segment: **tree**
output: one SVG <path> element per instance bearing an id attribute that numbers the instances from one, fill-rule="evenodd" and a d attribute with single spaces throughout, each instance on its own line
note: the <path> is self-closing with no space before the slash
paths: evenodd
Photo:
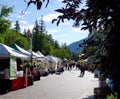
<path id="1" fill-rule="evenodd" d="M 43 27 L 43 20 L 41 24 L 41 22 L 39 23 L 37 19 L 35 22 L 35 25 L 33 29 L 33 49 L 34 51 L 38 51 L 38 50 L 42 52 L 43 51 L 45 46 L 46 46 L 46 41 L 47 43 L 46 38 L 46 34 L 44 33 L 45 31 L 44 27 L 43 29 L 44 25 Z"/>
<path id="2" fill-rule="evenodd" d="M 51 34 L 46 34 L 46 39 L 48 43 L 54 44 L 54 40 Z"/>
<path id="3" fill-rule="evenodd" d="M 120 25 L 120 0 L 87 0 L 83 2 L 81 1 L 83 0 L 64 0 L 61 2 L 65 4 L 65 7 L 63 7 L 60 9 L 55 10 L 63 15 L 58 16 L 58 18 L 53 20 L 52 22 L 53 22 L 57 21 L 57 25 L 59 25 L 60 22 L 64 22 L 65 19 L 70 20 L 70 19 L 74 20 L 74 25 L 72 26 L 80 26 L 82 23 L 82 29 L 88 29 L 90 32 L 91 34 L 92 29 L 96 28 L 99 32 L 99 30 L 102 26 L 102 31 L 104 31 L 107 33 L 105 35 L 108 37 L 104 41 L 103 45 L 101 49 L 104 48 L 104 50 L 106 53 L 102 59 L 100 60 L 104 61 L 101 63 L 104 64 L 107 71 L 106 72 L 111 75 L 115 85 L 115 91 L 117 91 L 120 98 L 120 91 L 117 90 L 120 84 L 120 74 L 119 70 L 120 68 L 119 64 L 120 54 L 120 43 L 117 42 L 119 42 L 120 34 L 119 23 Z M 39 1 L 42 4 L 40 5 L 39 6 L 39 10 L 41 7 L 43 2 Z M 30 0 L 29 4 L 34 3 Z M 106 31 L 109 27 L 110 29 L 110 30 L 106 32 Z M 49 0 L 43 0 L 45 1 L 49 2 Z M 37 0 L 34 2 L 38 3 L 38 1 Z M 84 8 L 82 4 L 82 2 L 84 4 Z M 79 8 L 82 6 L 82 9 Z M 102 33 L 104 32 L 100 32 Z"/>
<path id="4" fill-rule="evenodd" d="M 49 43 L 46 43 L 43 50 L 41 51 L 45 54 L 43 55 L 53 55 L 55 50 L 54 51 L 54 47 L 53 44 Z M 56 55 L 55 54 L 55 56 L 56 56 Z"/>
<path id="5" fill-rule="evenodd" d="M 27 29 L 26 35 L 28 38 L 31 32 L 30 29 Z"/>
<path id="6" fill-rule="evenodd" d="M 46 29 L 44 19 L 43 21 L 43 17 L 42 15 L 41 20 L 39 20 L 39 28 L 41 33 L 46 33 Z"/>
<path id="7" fill-rule="evenodd" d="M 2 7 L 0 4 L 0 34 L 3 33 L 4 33 L 10 28 L 11 24 L 10 20 L 7 19 L 7 18 L 12 11 L 12 7 L 7 7 L 3 5 Z"/>
<path id="8" fill-rule="evenodd" d="M 28 38 L 27 38 L 23 36 L 21 36 L 23 35 L 19 33 L 15 33 L 17 32 L 13 30 L 9 30 L 9 32 L 3 34 L 4 39 L 3 43 L 9 46 L 13 44 L 16 44 L 22 47 L 23 47 L 23 48 L 28 50 L 29 48 L 29 42 Z"/>
<path id="9" fill-rule="evenodd" d="M 55 48 L 60 49 L 60 46 L 57 40 L 55 40 L 54 43 Z"/>
<path id="10" fill-rule="evenodd" d="M 15 28 L 13 28 L 17 31 L 15 32 L 20 32 L 20 28 L 19 21 L 16 21 L 15 26 L 14 24 Z"/>
<path id="11" fill-rule="evenodd" d="M 26 29 L 24 29 L 23 34 L 25 37 L 27 33 L 26 30 Z"/>
<path id="12" fill-rule="evenodd" d="M 68 48 L 67 50 L 65 45 L 62 45 L 62 46 L 59 52 L 57 53 L 61 55 L 58 56 L 63 59 L 64 58 L 70 59 L 70 54 L 68 50 Z"/>
<path id="13" fill-rule="evenodd" d="M 39 34 L 40 30 L 38 22 L 38 20 L 36 20 L 35 23 L 35 25 L 33 29 L 33 34 L 36 34 L 34 33 Z"/>
<path id="14" fill-rule="evenodd" d="M 11 21 L 7 19 L 7 18 L 12 11 L 13 8 L 12 7 L 8 7 L 3 5 L 2 7 L 0 4 L 0 43 L 3 43 L 9 46 L 14 43 L 15 43 L 26 49 L 28 49 L 29 45 L 28 39 L 25 37 L 23 37 L 23 35 L 19 33 L 19 30 L 17 34 L 14 30 L 12 30 L 10 29 L 11 23 Z"/>
<path id="15" fill-rule="evenodd" d="M 4 43 L 4 38 L 3 34 L 0 34 L 0 43 Z"/>

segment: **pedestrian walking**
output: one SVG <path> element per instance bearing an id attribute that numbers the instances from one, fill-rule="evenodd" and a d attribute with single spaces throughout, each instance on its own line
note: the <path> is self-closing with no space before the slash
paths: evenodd
<path id="1" fill-rule="evenodd" d="M 85 73 L 84 65 L 80 65 L 80 69 L 81 73 L 80 71 L 80 77 L 83 77 Z"/>
<path id="2" fill-rule="evenodd" d="M 81 57 L 80 56 L 78 61 L 80 72 L 80 77 L 83 77 L 85 73 L 84 62 L 83 58 Z"/>

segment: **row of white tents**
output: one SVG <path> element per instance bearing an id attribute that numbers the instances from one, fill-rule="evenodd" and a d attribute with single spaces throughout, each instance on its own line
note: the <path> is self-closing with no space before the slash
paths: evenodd
<path id="1" fill-rule="evenodd" d="M 2 93 L 12 90 L 20 89 L 21 88 L 25 88 L 27 86 L 33 85 L 33 80 L 32 80 L 34 77 L 34 80 L 38 80 L 41 78 L 39 78 L 42 73 L 45 74 L 47 69 L 48 72 L 48 70 L 52 73 L 56 72 L 62 65 L 60 64 L 62 63 L 61 59 L 58 58 L 50 55 L 45 56 L 39 51 L 35 52 L 30 50 L 27 51 L 15 44 L 11 45 L 11 47 L 8 46 L 2 43 L 0 43 L 0 93 Z M 24 68 L 24 66 L 26 66 L 26 61 L 32 63 L 31 60 L 31 58 L 33 62 L 37 63 L 37 66 L 32 69 L 33 68 Z M 41 65 L 38 65 L 38 63 L 41 63 Z M 37 72 L 40 71 L 39 73 Z M 31 57 L 32 55 L 32 59 Z M 21 68 L 22 66 L 23 68 Z"/>
<path id="2" fill-rule="evenodd" d="M 20 58 L 22 60 L 30 60 L 31 58 L 31 54 L 32 56 L 32 58 L 33 60 L 38 61 L 42 61 L 44 65 L 45 62 L 49 63 L 48 64 L 48 66 L 46 66 L 50 69 L 54 70 L 55 71 L 62 66 L 62 60 L 59 58 L 49 55 L 45 56 L 39 51 L 35 52 L 30 50 L 27 51 L 20 47 L 16 44 L 14 44 L 10 47 L 4 44 L 0 43 L 0 59 L 9 58 L 12 56 L 18 58 Z M 31 53 L 32 51 L 32 54 Z"/>

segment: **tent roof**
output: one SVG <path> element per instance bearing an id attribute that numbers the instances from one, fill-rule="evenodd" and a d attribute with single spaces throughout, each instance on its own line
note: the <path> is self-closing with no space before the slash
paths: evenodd
<path id="1" fill-rule="evenodd" d="M 39 51 L 35 52 L 41 57 L 44 57 L 44 55 Z"/>
<path id="2" fill-rule="evenodd" d="M 37 58 L 41 56 L 33 51 L 32 52 L 33 58 Z M 27 51 L 31 53 L 31 49 L 30 49 Z"/>
<path id="3" fill-rule="evenodd" d="M 31 53 L 25 50 L 16 44 L 12 44 L 14 45 L 11 45 L 11 47 L 23 53 L 24 54 L 29 55 L 30 57 Z"/>
<path id="4" fill-rule="evenodd" d="M 53 56 L 48 55 L 46 56 L 49 60 L 50 61 L 57 63 L 57 59 Z"/>
<path id="5" fill-rule="evenodd" d="M 0 43 L 0 58 L 10 58 L 8 57 L 13 56 L 19 58 L 26 58 L 27 56 L 20 52 L 4 44 Z"/>

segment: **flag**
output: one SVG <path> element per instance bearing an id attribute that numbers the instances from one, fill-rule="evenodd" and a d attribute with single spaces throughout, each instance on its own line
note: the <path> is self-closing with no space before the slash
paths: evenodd
<path id="1" fill-rule="evenodd" d="M 32 40 L 32 33 L 30 33 L 29 36 Z"/>

